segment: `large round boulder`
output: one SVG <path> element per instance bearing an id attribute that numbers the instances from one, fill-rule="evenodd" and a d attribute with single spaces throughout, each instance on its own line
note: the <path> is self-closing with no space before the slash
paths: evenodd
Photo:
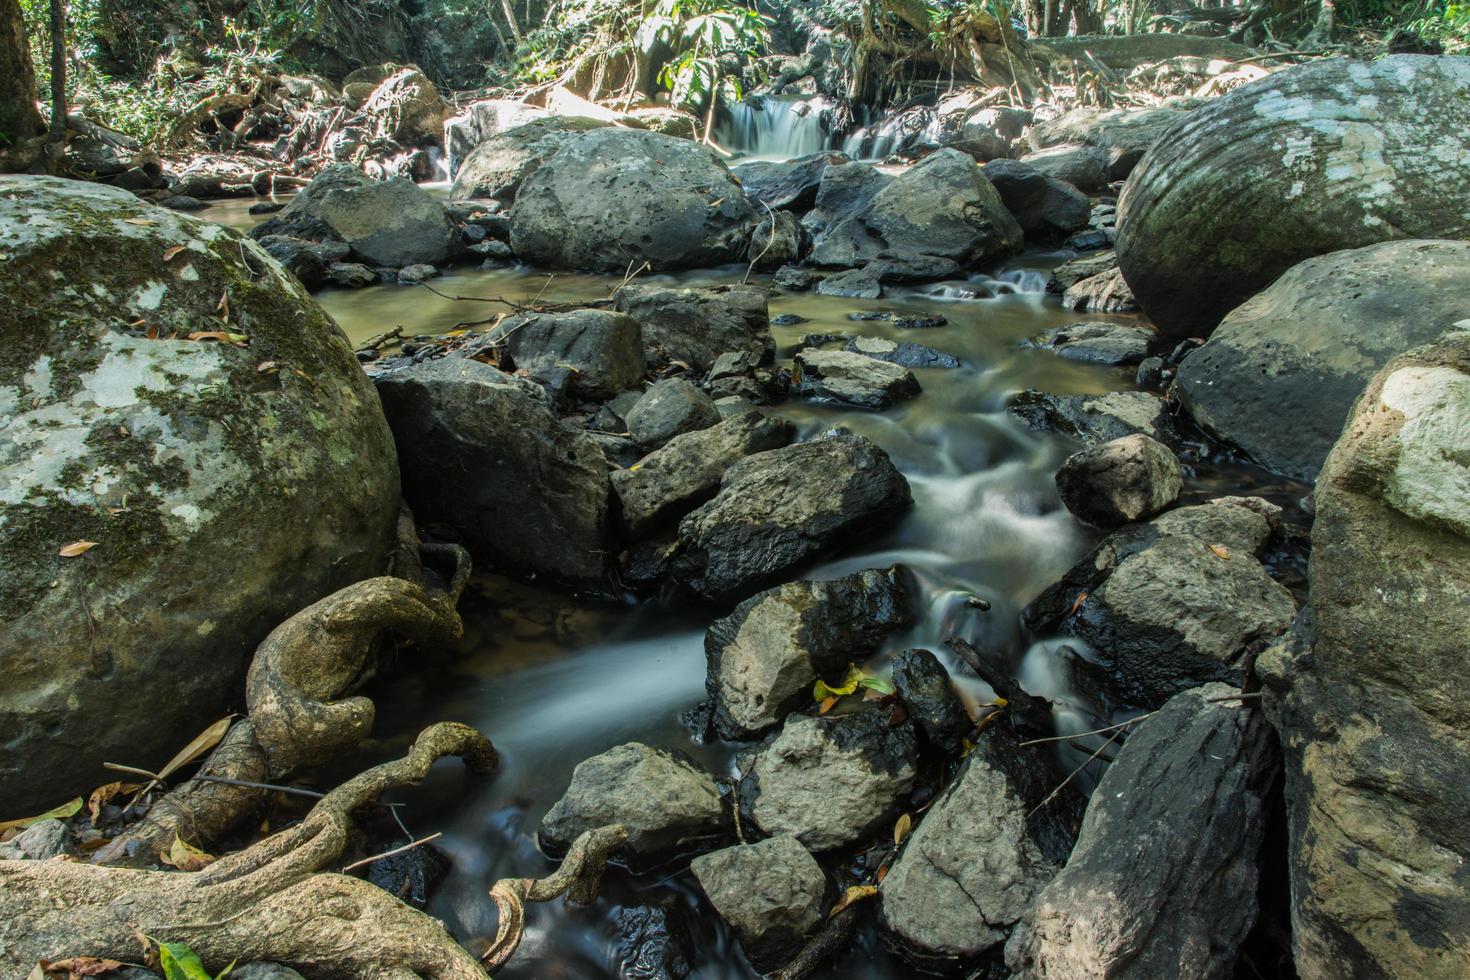
<path id="1" fill-rule="evenodd" d="M 513 200 L 520 186 L 544 161 L 585 132 L 610 125 L 604 121 L 577 117 L 550 116 L 533 120 L 492 136 L 475 147 L 464 159 L 457 172 L 451 192 L 454 201 L 482 198 L 494 198 L 506 203 Z"/>
<path id="2" fill-rule="evenodd" d="M 1376 371 L 1398 353 L 1436 339 L 1450 325 L 1470 316 L 1470 243 L 1445 241 L 1386 242 L 1305 260 L 1229 314 L 1204 345 L 1188 355 L 1179 367 L 1180 398 L 1195 420 L 1269 469 L 1297 479 L 1312 480 L 1338 437 L 1353 403 Z"/>
<path id="3" fill-rule="evenodd" d="M 521 183 L 511 215 L 511 244 L 518 258 L 548 267 L 621 273 L 646 261 L 656 270 L 720 265 L 740 258 L 747 246 L 757 213 L 725 165 L 706 148 L 690 141 L 641 130 L 610 128 L 592 131 L 567 143 Z"/>
<path id="4" fill-rule="evenodd" d="M 244 672 L 258 642 L 289 615 L 349 583 L 382 572 L 400 495 L 394 446 L 377 399 L 338 326 L 259 245 L 223 227 L 142 203 L 124 191 L 50 178 L 0 177 L 0 670 L 6 679 L 0 694 L 0 794 L 14 813 L 57 802 L 105 781 L 104 760 L 155 768 L 202 727 L 239 703 Z"/>
<path id="5" fill-rule="evenodd" d="M 1123 274 L 1143 309 L 1163 333 L 1175 336 L 1206 335 L 1227 313 L 1303 259 L 1392 239 L 1470 238 L 1470 57 L 1393 56 L 1369 63 L 1332 58 L 1289 69 L 1240 88 L 1183 117 L 1162 136 L 1131 177 L 1120 202 L 1117 250 Z"/>

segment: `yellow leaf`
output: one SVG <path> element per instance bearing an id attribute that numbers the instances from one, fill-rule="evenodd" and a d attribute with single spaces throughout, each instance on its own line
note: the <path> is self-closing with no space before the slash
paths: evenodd
<path id="1" fill-rule="evenodd" d="M 94 790 L 89 796 L 87 805 L 91 820 L 95 826 L 100 817 L 102 809 L 115 797 L 141 789 L 143 784 L 118 781 L 106 784 Z"/>
<path id="2" fill-rule="evenodd" d="M 182 871 L 197 871 L 214 862 L 215 857 L 186 843 L 176 835 L 167 852 L 160 855 L 160 860 Z"/>
<path id="3" fill-rule="evenodd" d="M 39 815 L 0 822 L 0 833 L 12 829 L 23 829 L 45 820 L 55 819 L 66 820 L 82 810 L 83 803 L 82 798 L 78 797 Z"/>
<path id="4" fill-rule="evenodd" d="M 96 546 L 97 542 L 83 540 L 79 540 L 66 545 L 59 549 L 58 556 L 70 558 L 78 557 Z"/>
<path id="5" fill-rule="evenodd" d="M 855 885 L 848 888 L 830 912 L 828 918 L 834 917 L 849 906 L 856 902 L 876 895 L 878 891 L 877 885 Z"/>
<path id="6" fill-rule="evenodd" d="M 229 715 L 212 724 L 197 736 L 174 756 L 157 774 L 159 781 L 167 780 L 174 772 L 198 758 L 218 744 L 229 728 L 234 715 Z"/>
<path id="7" fill-rule="evenodd" d="M 912 818 L 910 814 L 904 813 L 898 819 L 895 825 L 893 833 L 893 837 L 895 845 L 901 845 L 912 829 Z"/>
<path id="8" fill-rule="evenodd" d="M 1211 544 L 1208 547 L 1216 556 L 1223 560 L 1228 560 L 1231 554 L 1228 548 L 1222 545 L 1216 544 Z"/>
<path id="9" fill-rule="evenodd" d="M 842 696 L 850 694 L 856 691 L 864 676 L 861 671 L 856 665 L 850 664 L 845 678 L 841 685 L 834 687 L 819 678 L 814 685 L 814 700 L 822 701 L 831 696 Z"/>

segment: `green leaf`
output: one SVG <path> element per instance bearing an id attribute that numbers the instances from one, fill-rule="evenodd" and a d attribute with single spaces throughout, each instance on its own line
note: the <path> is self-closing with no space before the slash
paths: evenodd
<path id="1" fill-rule="evenodd" d="M 79 797 L 39 815 L 0 822 L 0 832 L 15 828 L 23 829 L 42 821 L 53 819 L 66 820 L 82 810 L 83 800 Z"/>
<path id="2" fill-rule="evenodd" d="M 180 942 L 159 944 L 160 965 L 164 972 L 166 980 L 214 980 L 205 968 L 199 958 L 189 946 Z"/>
<path id="3" fill-rule="evenodd" d="M 885 678 L 878 676 L 870 676 L 864 675 L 858 683 L 864 688 L 872 690 L 884 695 L 893 695 L 896 690 L 892 682 Z"/>

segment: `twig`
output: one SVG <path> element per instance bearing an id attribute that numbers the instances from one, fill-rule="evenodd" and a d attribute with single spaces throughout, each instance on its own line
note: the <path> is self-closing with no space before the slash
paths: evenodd
<path id="1" fill-rule="evenodd" d="M 1107 747 L 1122 733 L 1122 728 L 1120 727 L 1079 766 L 1071 771 L 1064 780 L 1027 814 L 1028 818 L 1044 807 L 1081 772 L 1104 752 Z"/>
<path id="2" fill-rule="evenodd" d="M 402 846 L 361 860 L 345 866 L 341 871 L 345 873 L 375 862 L 382 859 L 400 854 L 432 841 L 442 836 L 442 832 L 435 833 Z"/>
<path id="3" fill-rule="evenodd" d="M 1117 724 L 1091 731 L 1058 736 L 1039 738 L 1019 743 L 1019 747 L 1026 747 L 1039 744 L 1066 741 L 1093 735 L 1098 735 L 1122 729 L 1148 718 L 1158 712 L 1150 712 Z"/>

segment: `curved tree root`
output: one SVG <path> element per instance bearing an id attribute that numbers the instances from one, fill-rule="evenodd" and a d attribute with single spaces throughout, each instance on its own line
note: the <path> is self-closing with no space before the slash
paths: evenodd
<path id="1" fill-rule="evenodd" d="M 455 723 L 439 723 L 423 731 L 405 757 L 367 770 L 326 795 L 299 825 L 224 858 L 197 873 L 142 871 L 65 862 L 0 861 L 0 972 L 7 976 L 25 976 L 38 960 L 84 955 L 130 960 L 137 958 L 141 935 L 157 941 L 186 941 L 213 971 L 232 961 L 268 960 L 299 966 L 326 980 L 357 978 L 438 978 L 442 980 L 485 980 L 485 970 L 435 921 L 365 881 L 325 871 L 340 857 L 348 841 L 352 811 L 375 800 L 383 791 L 420 782 L 436 759 L 458 755 L 472 772 L 489 773 L 499 762 L 491 742 L 474 729 Z"/>

